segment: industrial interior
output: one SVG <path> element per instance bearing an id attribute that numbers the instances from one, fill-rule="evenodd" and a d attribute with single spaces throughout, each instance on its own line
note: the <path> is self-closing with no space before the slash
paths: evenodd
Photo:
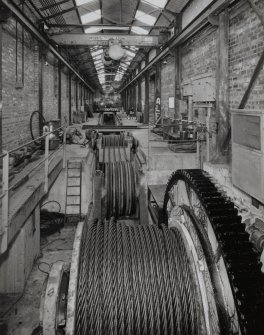
<path id="1" fill-rule="evenodd" d="M 0 0 L 0 316 L 0 335 L 15 335 L 173 335 L 264 335 L 264 327 L 264 69 L 264 0 Z"/>

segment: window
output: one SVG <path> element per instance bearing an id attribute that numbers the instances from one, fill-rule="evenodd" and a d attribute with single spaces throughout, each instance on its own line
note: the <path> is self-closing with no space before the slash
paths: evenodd
<path id="1" fill-rule="evenodd" d="M 156 17 L 150 15 L 143 12 L 139 10 L 137 10 L 135 17 L 135 19 L 144 23 L 147 25 L 151 25 L 150 26 L 154 25 L 156 21 Z"/>
<path id="2" fill-rule="evenodd" d="M 136 34 L 145 35 L 146 35 L 150 32 L 149 31 L 143 28 L 135 26 L 132 26 L 131 31 Z"/>
<path id="3" fill-rule="evenodd" d="M 83 24 L 86 24 L 99 19 L 101 18 L 101 10 L 99 9 L 97 10 L 92 12 L 86 13 L 88 14 L 81 15 L 81 20 Z"/>
<path id="4" fill-rule="evenodd" d="M 167 0 L 142 0 L 143 3 L 146 3 L 154 7 L 163 8 L 166 6 Z"/>

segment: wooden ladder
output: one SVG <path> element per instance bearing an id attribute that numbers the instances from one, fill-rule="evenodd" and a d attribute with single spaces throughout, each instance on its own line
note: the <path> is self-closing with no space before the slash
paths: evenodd
<path id="1" fill-rule="evenodd" d="M 81 205 L 82 183 L 82 160 L 67 160 L 67 177 L 66 192 L 65 215 L 65 221 L 68 223 L 70 218 L 76 218 L 81 221 Z"/>

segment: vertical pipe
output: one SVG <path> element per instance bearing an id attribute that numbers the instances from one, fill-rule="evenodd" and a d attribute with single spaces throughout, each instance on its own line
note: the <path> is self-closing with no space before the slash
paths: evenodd
<path id="1" fill-rule="evenodd" d="M 49 165 L 49 134 L 47 134 L 45 138 L 45 158 L 44 175 L 44 192 L 45 194 L 48 193 L 48 183 Z"/>
<path id="2" fill-rule="evenodd" d="M 144 119 L 144 124 L 148 124 L 149 122 L 149 73 L 150 72 L 146 71 L 145 76 L 145 102 Z"/>
<path id="3" fill-rule="evenodd" d="M 2 152 L 7 154 L 3 157 L 3 171 L 2 190 L 2 194 L 3 192 L 4 196 L 2 199 L 2 227 L 1 246 L 1 253 L 5 252 L 7 249 L 8 224 L 9 206 L 9 194 L 8 190 L 9 186 L 9 153 L 7 152 Z"/>
<path id="4" fill-rule="evenodd" d="M 138 108 L 140 117 L 138 121 L 141 121 L 142 122 L 141 114 L 142 110 L 141 95 L 141 78 L 139 78 L 138 81 L 138 104 L 139 104 Z"/>
<path id="5" fill-rule="evenodd" d="M 78 81 L 76 78 L 75 84 L 76 82 L 75 88 L 76 92 L 75 90 L 75 94 L 76 102 L 75 100 L 76 104 L 76 112 L 78 112 L 78 104 L 79 106 L 78 101 Z"/>
<path id="6" fill-rule="evenodd" d="M 69 104 L 69 126 L 72 122 L 72 111 L 71 107 L 72 107 L 71 103 L 72 87 L 72 76 L 70 70 L 69 72 L 69 92 L 68 97 L 69 95 L 69 102 L 68 100 Z"/>
<path id="7" fill-rule="evenodd" d="M 65 169 L 66 165 L 66 136 L 68 128 L 67 125 L 64 129 L 63 127 L 63 169 Z"/>
<path id="8" fill-rule="evenodd" d="M 156 65 L 155 85 L 155 118 L 154 116 L 155 124 L 160 119 L 161 113 L 161 64 L 159 61 Z"/>
<path id="9" fill-rule="evenodd" d="M 39 93 L 39 112 L 43 117 L 43 74 L 44 62 L 44 58 L 42 50 L 42 46 L 39 42 L 39 68 Z M 40 118 L 39 120 L 39 133 L 41 136 L 42 132 L 42 126 Z"/>
<path id="10" fill-rule="evenodd" d="M 61 119 L 61 62 L 59 59 L 58 64 L 58 119 Z"/>

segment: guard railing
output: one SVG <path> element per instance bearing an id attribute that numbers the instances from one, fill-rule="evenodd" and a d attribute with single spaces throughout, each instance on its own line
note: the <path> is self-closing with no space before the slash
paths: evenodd
<path id="1" fill-rule="evenodd" d="M 0 255 L 7 250 L 8 240 L 9 211 L 9 203 L 11 191 L 18 187 L 25 178 L 25 173 L 21 173 L 21 178 L 20 176 L 13 185 L 9 185 L 9 168 L 10 155 L 15 152 L 28 146 L 39 141 L 45 141 L 44 157 L 33 166 L 25 172 L 28 177 L 33 172 L 42 165 L 44 165 L 44 172 L 43 176 L 44 184 L 44 192 L 47 193 L 48 189 L 49 167 L 51 162 L 59 151 L 63 150 L 63 169 L 66 165 L 66 135 L 68 126 L 64 124 L 64 125 L 58 128 L 51 132 L 45 132 L 45 134 L 35 139 L 24 144 L 9 151 L 4 151 L 0 156 L 0 162 L 2 159 L 2 190 L 0 190 L 0 200 L 2 200 L 1 207 L 0 206 L 1 211 L 0 236 Z M 49 146 L 50 135 L 53 133 L 58 133 L 58 131 L 63 131 L 63 140 L 56 150 L 50 153 Z"/>

